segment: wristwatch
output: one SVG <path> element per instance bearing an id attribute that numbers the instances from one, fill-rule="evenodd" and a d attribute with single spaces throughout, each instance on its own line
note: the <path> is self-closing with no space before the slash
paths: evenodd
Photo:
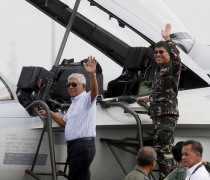
<path id="1" fill-rule="evenodd" d="M 92 73 L 94 74 L 89 74 L 89 77 L 92 78 L 96 77 L 96 73 Z"/>

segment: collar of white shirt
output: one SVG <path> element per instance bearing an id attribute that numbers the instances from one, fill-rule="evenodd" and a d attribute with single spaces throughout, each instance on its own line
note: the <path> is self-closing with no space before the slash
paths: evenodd
<path id="1" fill-rule="evenodd" d="M 193 173 L 197 166 L 198 166 L 203 162 L 200 162 L 196 164 L 187 170 L 187 176 L 191 175 Z"/>
<path id="2" fill-rule="evenodd" d="M 75 100 L 83 96 L 86 92 L 87 91 L 84 91 L 82 92 L 78 95 L 74 97 L 71 97 L 71 100 Z"/>

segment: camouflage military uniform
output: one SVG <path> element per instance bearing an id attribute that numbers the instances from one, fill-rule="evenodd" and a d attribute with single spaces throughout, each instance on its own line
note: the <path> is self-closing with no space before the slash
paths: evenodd
<path id="1" fill-rule="evenodd" d="M 185 179 L 187 176 L 187 170 L 189 169 L 188 167 L 178 166 L 177 165 L 176 169 L 175 169 L 163 180 L 185 180 Z M 204 164 L 205 167 L 208 172 L 210 172 L 210 163 L 208 162 L 205 163 L 207 164 Z"/>
<path id="2" fill-rule="evenodd" d="M 179 166 L 171 172 L 164 180 L 185 180 L 185 179 L 187 176 L 187 172 L 188 168 L 186 167 Z"/>
<path id="3" fill-rule="evenodd" d="M 154 79 L 153 78 L 152 91 L 150 97 L 150 110 L 149 112 L 154 124 L 153 131 L 154 143 L 154 147 L 157 153 L 160 172 L 160 179 L 164 179 L 168 175 L 175 164 L 171 151 L 171 145 L 174 132 L 177 122 L 179 114 L 177 97 L 178 91 L 178 86 L 180 78 L 181 66 L 179 55 L 179 52 L 174 43 L 170 42 L 167 44 L 169 52 L 171 58 L 169 62 L 161 67 L 157 67 L 156 73 Z"/>

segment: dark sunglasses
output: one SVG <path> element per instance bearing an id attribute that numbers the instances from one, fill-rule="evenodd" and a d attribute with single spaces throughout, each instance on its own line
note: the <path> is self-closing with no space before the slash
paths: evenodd
<path id="1" fill-rule="evenodd" d="M 74 83 L 70 83 L 70 82 L 66 84 L 66 86 L 68 89 L 71 85 L 73 88 L 77 87 L 77 84 L 73 82 Z"/>
<path id="2" fill-rule="evenodd" d="M 165 51 L 166 52 L 168 51 L 160 50 L 156 50 L 155 49 L 154 54 L 158 54 L 158 53 L 162 55 Z"/>

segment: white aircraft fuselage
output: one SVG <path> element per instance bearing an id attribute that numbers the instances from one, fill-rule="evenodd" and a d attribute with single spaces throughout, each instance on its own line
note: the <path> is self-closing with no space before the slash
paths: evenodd
<path id="1" fill-rule="evenodd" d="M 195 39 L 161 1 L 154 0 L 148 1 L 134 0 L 130 1 L 126 0 L 92 0 L 80 2 L 77 14 L 70 24 L 69 18 L 74 15 L 72 0 L 69 6 L 60 1 L 54 0 L 43 1 L 27 0 L 31 4 L 87 42 L 96 48 L 119 65 L 132 71 L 144 72 L 145 81 L 151 79 L 152 73 L 151 69 L 153 57 L 151 53 L 155 43 L 161 40 L 161 30 L 168 21 L 172 24 L 173 32 L 170 38 L 179 46 L 180 54 L 183 65 L 178 97 L 180 116 L 175 132 L 174 142 L 181 140 L 195 139 L 201 142 L 204 148 L 203 159 L 209 160 L 210 156 L 207 151 L 210 147 L 209 143 L 210 137 L 210 122 L 208 115 L 210 108 L 210 64 L 208 60 L 210 56 L 209 46 L 200 45 Z M 69 96 L 64 89 L 67 76 L 73 72 L 84 72 L 78 62 L 68 61 L 62 65 L 57 58 L 54 67 L 49 71 L 41 67 L 25 67 L 22 71 L 16 90 L 11 86 L 4 76 L 0 74 L 0 180 L 27 180 L 39 177 L 44 180 L 61 180 L 66 178 L 60 175 L 52 174 L 64 169 L 64 165 L 58 163 L 66 161 L 66 146 L 63 129 L 52 121 L 52 137 L 44 119 L 36 115 L 37 105 L 33 110 L 26 109 L 33 102 L 43 102 L 58 113 L 63 114 L 67 110 Z M 100 95 L 97 103 L 96 156 L 91 166 L 91 180 L 110 180 L 123 179 L 128 172 L 135 166 L 135 154 L 141 145 L 152 145 L 152 122 L 145 108 L 141 107 L 133 100 L 138 94 L 139 83 L 134 89 L 126 87 L 121 91 L 121 85 L 114 86 L 119 89 L 118 95 L 114 96 L 110 89 L 110 83 L 106 91 L 102 80 L 106 76 L 102 70 L 110 67 L 98 67 L 97 76 L 100 87 Z M 98 11 L 108 14 L 111 20 L 107 21 L 99 21 Z M 148 59 L 151 64 L 147 69 L 142 69 L 143 57 Z M 35 165 L 32 164 L 39 142 L 41 143 Z M 113 25 L 113 17 L 121 27 Z M 39 173 L 50 173 L 47 175 L 35 174 Z M 132 38 L 126 31 L 132 32 Z M 43 132 L 43 141 L 39 140 Z M 49 119 L 49 128 L 51 127 L 51 119 Z M 53 143 L 49 143 L 53 138 Z M 156 177 L 158 174 L 153 172 Z M 42 131 L 44 126 L 46 130 Z"/>

